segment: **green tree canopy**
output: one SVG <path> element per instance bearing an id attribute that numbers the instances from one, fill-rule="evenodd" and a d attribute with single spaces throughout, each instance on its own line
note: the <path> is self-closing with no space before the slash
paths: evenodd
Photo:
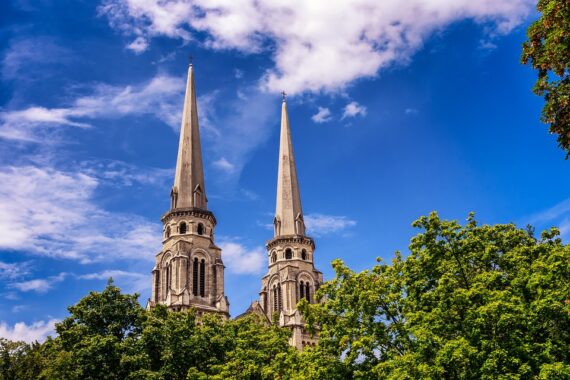
<path id="1" fill-rule="evenodd" d="M 443 221 L 434 212 L 428 217 L 423 217 L 412 224 L 423 231 L 411 240 L 409 257 L 404 258 L 398 252 L 391 264 L 381 263 L 370 270 L 355 274 L 339 260 L 332 262 L 337 276 L 320 288 L 318 295 L 325 302 L 313 305 L 303 302 L 299 305 L 311 325 L 320 327 L 320 339 L 316 353 L 348 371 L 356 378 L 416 379 L 420 378 L 479 379 L 570 378 L 570 321 L 567 301 L 570 297 L 570 247 L 562 244 L 556 229 L 544 233 L 540 239 L 534 237 L 531 230 L 518 229 L 515 225 L 478 225 L 471 214 L 465 227 L 454 221 Z"/>
<path id="2" fill-rule="evenodd" d="M 160 305 L 147 312 L 137 302 L 138 295 L 122 294 L 111 280 L 102 292 L 92 292 L 73 306 L 69 307 L 70 316 L 55 326 L 58 336 L 41 344 L 29 344 L 0 340 L 0 372 L 2 380 L 23 379 L 83 380 L 88 379 L 149 379 L 179 380 L 194 379 L 272 379 L 285 370 L 280 364 L 283 358 L 293 356 L 298 353 L 288 345 L 289 331 L 263 322 L 257 315 L 251 315 L 232 321 L 226 321 L 218 315 L 204 315 L 198 320 L 193 310 L 185 312 L 168 312 L 165 306 Z"/>
<path id="3" fill-rule="evenodd" d="M 558 135 L 558 142 L 561 148 L 567 152 L 566 158 L 570 157 L 570 2 L 566 0 L 538 0 L 537 9 L 541 14 L 540 18 L 529 27 L 527 32 L 528 40 L 523 44 L 522 63 L 530 63 L 538 72 L 538 79 L 534 88 L 535 94 L 545 97 L 545 103 L 542 113 L 542 120 L 550 125 L 550 132 Z"/>
<path id="4" fill-rule="evenodd" d="M 356 274 L 339 260 L 334 261 L 335 278 L 325 283 L 317 293 L 322 303 L 308 304 L 304 299 L 298 305 L 305 317 L 308 329 L 320 332 L 318 345 L 300 352 L 288 345 L 290 331 L 269 323 L 254 314 L 229 322 L 214 314 L 198 318 L 194 312 L 169 312 L 163 305 L 146 312 L 137 301 L 137 295 L 123 294 L 110 282 L 102 292 L 92 292 L 69 309 L 71 315 L 55 327 L 59 336 L 42 343 L 27 344 L 0 339 L 0 379 L 144 379 L 149 380 L 296 379 L 570 379 L 570 246 L 563 244 L 556 229 L 544 232 L 540 238 L 534 236 L 531 228 L 521 229 L 512 224 L 479 226 L 471 214 L 465 224 L 442 220 L 434 213 L 413 223 L 421 232 L 412 239 L 407 257 L 397 253 L 391 263 L 382 263 Z"/>

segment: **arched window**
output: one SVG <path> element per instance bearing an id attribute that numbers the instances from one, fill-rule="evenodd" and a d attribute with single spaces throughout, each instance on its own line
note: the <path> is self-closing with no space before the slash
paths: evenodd
<path id="1" fill-rule="evenodd" d="M 292 259 L 292 250 L 289 248 L 287 248 L 285 252 L 285 259 Z"/>
<path id="2" fill-rule="evenodd" d="M 300 288 L 299 286 L 300 292 L 300 299 L 304 298 L 305 292 L 304 283 L 302 280 L 300 283 Z"/>
<path id="3" fill-rule="evenodd" d="M 203 297 L 205 296 L 205 261 L 203 258 L 200 263 L 200 296 Z"/>
<path id="4" fill-rule="evenodd" d="M 281 288 L 280 284 L 277 285 L 278 301 L 278 307 L 281 312 L 282 309 L 282 297 Z"/>
<path id="5" fill-rule="evenodd" d="M 193 295 L 196 296 L 198 295 L 198 275 L 199 265 L 198 258 L 194 258 L 193 265 L 193 286 L 192 291 L 193 289 Z"/>
<path id="6" fill-rule="evenodd" d="M 302 260 L 306 260 L 307 258 L 307 253 L 305 249 L 303 249 L 301 253 L 301 256 Z"/>
<path id="7" fill-rule="evenodd" d="M 273 287 L 273 309 L 275 313 L 278 309 L 277 291 L 277 288 L 275 284 Z"/>
<path id="8" fill-rule="evenodd" d="M 185 222 L 181 222 L 179 226 L 179 233 L 182 234 L 186 234 L 187 232 L 187 224 Z"/>
<path id="9" fill-rule="evenodd" d="M 271 262 L 274 263 L 276 262 L 277 258 L 276 254 L 274 251 L 271 255 Z"/>
<path id="10" fill-rule="evenodd" d="M 154 285 L 155 285 L 154 290 L 155 295 L 154 299 L 155 303 L 158 303 L 160 300 L 160 294 L 159 296 L 160 289 L 160 279 L 161 281 L 160 274 L 160 270 L 157 270 L 153 273 L 155 274 Z"/>
<path id="11" fill-rule="evenodd" d="M 199 223 L 197 229 L 198 236 L 199 235 L 203 235 L 204 233 L 204 227 L 202 223 Z"/>
<path id="12" fill-rule="evenodd" d="M 165 299 L 166 299 L 168 289 L 167 286 L 167 266 L 164 266 L 162 270 L 162 279 L 161 283 L 162 289 L 162 298 Z"/>
<path id="13" fill-rule="evenodd" d="M 170 269 L 170 263 L 168 263 L 166 269 L 166 292 L 168 292 L 170 288 L 171 284 L 170 282 L 171 278 Z"/>
<path id="14" fill-rule="evenodd" d="M 309 303 L 311 302 L 310 297 L 310 284 L 307 282 L 305 285 L 305 296 L 307 300 Z"/>

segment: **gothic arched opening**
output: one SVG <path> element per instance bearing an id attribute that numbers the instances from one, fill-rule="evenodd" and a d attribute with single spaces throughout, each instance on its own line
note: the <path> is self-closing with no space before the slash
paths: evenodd
<path id="1" fill-rule="evenodd" d="M 292 250 L 289 248 L 287 248 L 285 252 L 285 259 L 289 260 L 292 259 Z"/>
<path id="2" fill-rule="evenodd" d="M 200 263 L 200 296 L 203 297 L 205 296 L 205 261 L 203 258 Z"/>
<path id="3" fill-rule="evenodd" d="M 187 232 L 187 224 L 185 222 L 181 222 L 179 226 L 179 233 L 182 234 L 186 234 Z"/>
<path id="4" fill-rule="evenodd" d="M 192 287 L 193 295 L 196 296 L 198 295 L 198 279 L 199 263 L 198 258 L 194 258 L 193 265 L 193 283 Z"/>

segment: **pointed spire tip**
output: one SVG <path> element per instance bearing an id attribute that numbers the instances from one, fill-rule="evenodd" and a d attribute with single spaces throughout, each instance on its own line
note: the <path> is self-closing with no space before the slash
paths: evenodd
<path id="1" fill-rule="evenodd" d="M 282 91 L 282 101 L 285 102 L 286 102 L 286 98 L 287 94 L 285 91 Z"/>

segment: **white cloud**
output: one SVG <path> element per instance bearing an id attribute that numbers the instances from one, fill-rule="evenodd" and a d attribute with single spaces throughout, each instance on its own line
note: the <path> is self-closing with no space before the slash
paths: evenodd
<path id="1" fill-rule="evenodd" d="M 330 121 L 332 117 L 331 113 L 329 109 L 325 107 L 318 107 L 318 112 L 311 117 L 312 120 L 317 123 L 322 123 Z"/>
<path id="2" fill-rule="evenodd" d="M 563 219 L 559 224 L 560 233 L 562 238 L 566 239 L 570 239 L 570 217 Z"/>
<path id="3" fill-rule="evenodd" d="M 109 212 L 96 205 L 93 199 L 95 191 L 99 183 L 96 178 L 82 173 L 66 172 L 47 167 L 25 166 L 0 167 L 0 249 L 12 249 L 50 257 L 74 259 L 84 262 L 130 258 L 151 260 L 160 247 L 160 226 L 135 215 Z"/>
<path id="4" fill-rule="evenodd" d="M 479 41 L 479 48 L 483 50 L 490 51 L 497 49 L 498 46 L 496 44 L 489 40 L 485 40 L 483 39 Z"/>
<path id="5" fill-rule="evenodd" d="M 139 292 L 150 289 L 151 285 L 151 279 L 150 274 L 146 274 L 135 272 L 131 272 L 120 270 L 105 270 L 100 272 L 84 274 L 78 276 L 79 279 L 88 280 L 107 280 L 112 277 L 116 284 L 128 293 Z"/>
<path id="6" fill-rule="evenodd" d="M 152 168 L 137 166 L 122 161 L 112 160 L 94 160 L 90 161 L 83 161 L 78 164 L 74 163 L 73 166 L 78 167 L 80 172 L 96 179 L 101 182 L 107 182 L 113 185 L 131 186 L 135 184 L 162 186 L 173 179 L 174 172 L 174 168 L 166 169 Z"/>
<path id="7" fill-rule="evenodd" d="M 345 216 L 337 216 L 318 214 L 310 214 L 306 215 L 304 219 L 308 232 L 316 236 L 321 236 L 326 234 L 339 232 L 356 225 L 356 221 L 352 220 Z"/>
<path id="8" fill-rule="evenodd" d="M 28 325 L 23 322 L 18 322 L 12 328 L 5 322 L 0 322 L 0 337 L 14 341 L 22 341 L 30 343 L 36 341 L 42 342 L 50 335 L 55 335 L 55 324 L 60 321 L 56 319 L 51 319 L 47 321 L 38 321 Z"/>
<path id="9" fill-rule="evenodd" d="M 249 200 L 253 201 L 258 199 L 259 197 L 259 195 L 253 191 L 246 189 L 242 188 L 241 190 L 240 188 L 240 192 L 243 196 Z"/>
<path id="10" fill-rule="evenodd" d="M 12 307 L 12 312 L 14 313 L 18 313 L 29 309 L 29 306 L 27 305 L 16 305 Z"/>
<path id="11" fill-rule="evenodd" d="M 365 116 L 367 112 L 367 111 L 366 107 L 361 105 L 355 101 L 351 101 L 353 102 L 348 103 L 344 108 L 342 119 L 355 117 L 360 115 L 361 116 Z"/>
<path id="12" fill-rule="evenodd" d="M 545 222 L 560 218 L 566 214 L 570 214 L 570 198 L 563 201 L 550 208 L 535 214 L 530 217 L 530 223 L 536 223 Z"/>
<path id="13" fill-rule="evenodd" d="M 234 69 L 234 76 L 236 79 L 240 79 L 243 78 L 244 74 L 243 70 L 237 69 L 238 68 Z"/>
<path id="14" fill-rule="evenodd" d="M 90 121 L 96 118 L 118 118 L 128 115 L 152 115 L 163 121 L 177 131 L 181 118 L 181 107 L 184 88 L 184 79 L 165 75 L 158 75 L 148 81 L 134 86 L 111 86 L 103 84 L 98 84 L 92 87 L 90 95 L 78 97 L 68 107 L 49 108 L 38 106 L 33 106 L 20 110 L 13 110 L 0 112 L 0 137 L 7 139 L 44 143 L 61 133 L 61 126 L 66 126 L 84 128 L 90 127 Z"/>
<path id="15" fill-rule="evenodd" d="M 259 274 L 264 270 L 266 262 L 266 255 L 264 249 L 261 247 L 256 247 L 252 249 L 248 249 L 244 245 L 234 242 L 227 241 L 219 243 L 219 245 L 222 250 L 222 256 L 225 264 L 229 272 L 237 274 Z"/>
<path id="16" fill-rule="evenodd" d="M 235 49 L 246 53 L 271 52 L 274 66 L 265 73 L 261 81 L 262 87 L 275 93 L 284 89 L 289 93 L 331 91 L 341 89 L 355 79 L 375 76 L 381 70 L 393 64 L 406 63 L 431 35 L 455 22 L 469 19 L 485 26 L 484 31 L 489 35 L 505 34 L 521 23 L 528 15 L 534 4 L 532 0 L 382 0 L 358 0 L 354 1 L 332 0 L 294 1 L 256 0 L 229 1 L 225 0 L 104 0 L 99 13 L 107 16 L 111 26 L 129 35 L 145 38 L 164 36 L 189 41 L 199 33 L 206 36 L 203 44 L 212 49 Z"/>
<path id="17" fill-rule="evenodd" d="M 132 50 L 136 54 L 140 54 L 147 50 L 148 46 L 149 46 L 148 42 L 145 38 L 141 37 L 137 37 L 134 41 L 127 45 L 127 49 Z"/>
<path id="18" fill-rule="evenodd" d="M 31 38 L 20 38 L 12 40 L 1 62 L 1 74 L 4 79 L 11 80 L 18 80 L 18 82 L 36 80 L 52 74 L 51 69 L 57 67 L 61 67 L 62 64 L 71 61 L 73 56 L 70 51 L 62 47 L 53 38 L 47 37 L 39 36 Z M 41 70 L 39 65 L 41 63 Z"/>
<path id="19" fill-rule="evenodd" d="M 278 120 L 279 102 L 275 97 L 259 91 L 257 88 L 244 88 L 241 92 L 246 99 L 246 103 L 240 98 L 229 100 L 225 99 L 221 100 L 214 94 L 208 94 L 198 100 L 204 99 L 203 103 L 199 104 L 200 114 L 200 126 L 204 132 L 204 137 L 209 140 L 205 145 L 213 150 L 214 155 L 221 158 L 212 163 L 215 167 L 224 171 L 226 176 L 215 176 L 214 180 L 222 182 L 224 188 L 234 188 L 227 182 L 236 181 L 239 177 L 241 171 L 255 149 L 267 140 L 272 131 L 271 126 L 278 127 Z M 222 108 L 227 111 L 220 115 L 213 110 Z"/>
<path id="20" fill-rule="evenodd" d="M 9 286 L 18 290 L 22 292 L 28 292 L 32 291 L 38 293 L 45 293 L 51 289 L 52 289 L 54 284 L 58 283 L 64 280 L 67 274 L 63 272 L 57 275 L 49 277 L 45 279 L 36 279 L 12 283 Z"/>
<path id="21" fill-rule="evenodd" d="M 539 224 L 542 228 L 548 228 L 552 226 L 558 226 L 562 238 L 566 239 L 570 239 L 570 198 L 562 201 L 552 207 L 537 213 L 528 217 L 526 223 L 533 225 Z"/>
<path id="22" fill-rule="evenodd" d="M 233 172 L 235 169 L 235 165 L 228 161 L 226 158 L 223 157 L 213 162 L 213 166 L 221 170 L 225 171 L 229 173 Z"/>
<path id="23" fill-rule="evenodd" d="M 11 279 L 20 278 L 29 274 L 30 272 L 30 262 L 25 262 L 9 263 L 0 261 L 0 279 Z"/>

